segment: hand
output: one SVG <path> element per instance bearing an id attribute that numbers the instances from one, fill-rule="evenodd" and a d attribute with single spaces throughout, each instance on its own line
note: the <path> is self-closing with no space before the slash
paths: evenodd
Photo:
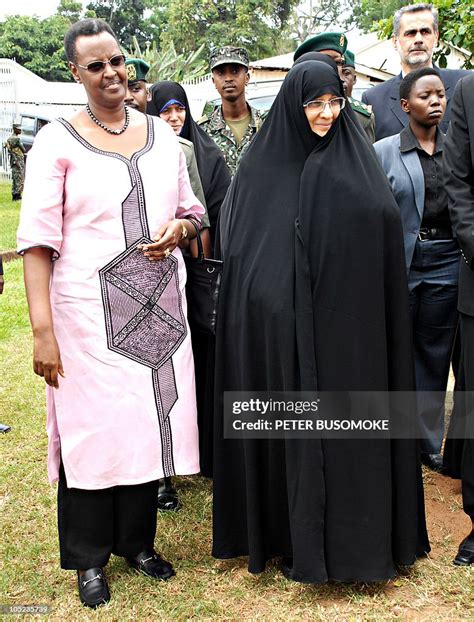
<path id="1" fill-rule="evenodd" d="M 154 239 L 156 243 L 137 246 L 137 250 L 142 251 L 145 257 L 152 261 L 162 260 L 169 256 L 175 249 L 181 240 L 182 234 L 182 225 L 180 219 L 175 219 L 168 222 L 161 227 L 157 235 Z"/>
<path id="2" fill-rule="evenodd" d="M 55 388 L 59 388 L 58 376 L 65 377 L 60 355 L 59 348 L 55 337 L 52 332 L 34 336 L 34 348 L 33 363 L 34 373 L 44 378 L 47 384 Z"/>

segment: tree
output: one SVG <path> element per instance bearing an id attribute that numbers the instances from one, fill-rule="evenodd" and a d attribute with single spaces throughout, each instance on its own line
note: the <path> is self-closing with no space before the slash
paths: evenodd
<path id="1" fill-rule="evenodd" d="M 464 64 L 464 68 L 471 69 L 474 67 L 473 63 L 474 57 L 474 14 L 471 0 L 433 0 L 432 3 L 439 11 L 439 32 L 440 48 L 433 53 L 435 59 L 441 67 L 446 67 L 447 61 L 447 57 L 451 52 L 448 43 L 467 51 L 470 55 L 466 60 Z M 393 16 L 386 19 L 381 20 L 373 26 L 377 30 L 379 38 L 384 39 L 388 38 L 392 35 L 393 27 Z"/>
<path id="2" fill-rule="evenodd" d="M 145 19 L 144 15 L 145 11 L 150 5 L 156 6 L 157 3 L 146 2 L 146 0 L 95 0 L 87 5 L 88 11 L 93 11 L 96 17 L 105 19 L 114 31 L 121 45 L 128 49 L 133 46 L 133 37 L 136 38 L 140 46 L 145 45 L 147 41 L 152 41 L 154 37 L 158 34 L 153 27 L 153 21 L 149 22 Z"/>
<path id="3" fill-rule="evenodd" d="M 353 0 L 351 7 L 351 15 L 346 21 L 346 26 L 355 26 L 364 32 L 368 32 L 372 31 L 374 27 L 374 23 L 390 18 L 401 7 L 413 3 L 409 0 Z"/>
<path id="4" fill-rule="evenodd" d="M 247 48 L 252 58 L 267 56 L 280 52 L 289 43 L 285 27 L 293 8 L 299 0 L 215 0 L 182 0 L 178 2 L 170 2 L 167 14 L 168 19 L 160 42 L 166 45 L 173 40 L 178 52 L 189 52 L 204 43 L 208 51 L 217 46 L 230 45 L 243 46 Z"/>
<path id="5" fill-rule="evenodd" d="M 294 24 L 294 29 L 297 35 L 298 42 L 303 42 L 310 36 L 314 34 L 326 31 L 328 28 L 333 27 L 340 21 L 341 16 L 346 8 L 346 0 L 309 0 L 308 5 L 303 5 L 295 11 Z"/>
<path id="6" fill-rule="evenodd" d="M 37 17 L 23 16 L 12 16 L 6 19 L 0 26 L 0 56 L 13 59 L 46 80 L 55 81 L 67 81 L 71 79 L 63 49 L 63 41 L 64 35 L 70 24 L 67 18 L 61 15 L 56 15 L 40 21 Z"/>

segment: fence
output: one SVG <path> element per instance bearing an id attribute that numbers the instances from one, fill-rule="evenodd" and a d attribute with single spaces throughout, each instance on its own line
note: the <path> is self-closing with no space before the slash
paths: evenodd
<path id="1" fill-rule="evenodd" d="M 7 59 L 0 59 L 0 100 L 1 104 L 0 111 L 0 180 L 4 181 L 11 179 L 10 167 L 8 154 L 4 144 L 6 140 L 12 133 L 12 124 L 18 117 L 18 109 L 16 93 L 16 85 L 14 75 L 14 62 Z"/>

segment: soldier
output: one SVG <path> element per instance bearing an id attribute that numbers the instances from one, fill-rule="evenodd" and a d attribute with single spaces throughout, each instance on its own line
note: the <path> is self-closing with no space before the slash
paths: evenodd
<path id="1" fill-rule="evenodd" d="M 343 82 L 345 92 L 357 119 L 372 143 L 375 141 L 375 124 L 373 116 L 367 106 L 356 100 L 351 97 L 353 83 L 355 82 L 355 69 L 354 56 L 350 51 L 346 59 L 347 51 L 347 38 L 344 33 L 338 33 L 324 32 L 308 39 L 299 46 L 294 54 L 294 61 L 308 52 L 320 52 L 332 58 L 337 65 L 340 78 Z M 344 71 L 346 66 L 352 66 L 354 78 L 351 88 L 351 93 L 347 92 L 346 81 L 344 77 Z"/>
<path id="2" fill-rule="evenodd" d="M 128 82 L 128 88 L 125 100 L 125 105 L 145 113 L 146 111 L 147 102 L 149 99 L 146 83 L 146 76 L 150 66 L 143 59 L 131 58 L 127 58 L 126 63 Z"/>
<path id="3" fill-rule="evenodd" d="M 344 61 L 344 54 L 347 48 L 347 38 L 344 33 L 323 32 L 308 39 L 301 44 L 297 49 L 294 54 L 293 60 L 296 61 L 299 57 L 308 52 L 320 52 L 329 56 L 335 61 L 338 67 L 339 74 L 342 80 L 341 74 Z"/>
<path id="4" fill-rule="evenodd" d="M 262 118 L 259 112 L 248 104 L 245 95 L 245 88 L 249 80 L 249 59 L 247 51 L 243 48 L 227 46 L 216 49 L 210 56 L 210 66 L 213 82 L 221 98 L 221 105 L 217 105 L 209 115 L 204 115 L 198 122 L 204 131 L 210 135 L 222 152 L 232 177 L 235 173 L 240 159 L 244 151 L 249 145 L 262 123 Z"/>
<path id="5" fill-rule="evenodd" d="M 358 120 L 368 137 L 371 143 L 375 143 L 375 119 L 370 106 L 352 97 L 353 87 L 357 80 L 355 69 L 355 57 L 353 53 L 347 49 L 344 53 L 344 64 L 342 70 L 342 80 L 344 84 L 345 93 Z"/>
<path id="6" fill-rule="evenodd" d="M 21 130 L 20 124 L 14 123 L 12 127 L 14 133 L 5 141 L 4 146 L 9 153 L 12 178 L 12 200 L 14 201 L 21 200 L 24 182 L 25 164 L 25 148 L 20 138 Z"/>

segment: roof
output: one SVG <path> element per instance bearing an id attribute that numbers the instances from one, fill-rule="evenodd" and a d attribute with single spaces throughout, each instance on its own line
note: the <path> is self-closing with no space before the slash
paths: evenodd
<path id="1" fill-rule="evenodd" d="M 0 72 L 5 76 L 9 76 L 10 80 L 13 79 L 15 90 L 17 100 L 19 104 L 45 104 L 78 105 L 85 104 L 87 100 L 85 90 L 81 84 L 70 82 L 48 82 L 14 61 L 10 59 L 0 58 Z M 0 100 L 4 99 L 0 91 Z"/>

